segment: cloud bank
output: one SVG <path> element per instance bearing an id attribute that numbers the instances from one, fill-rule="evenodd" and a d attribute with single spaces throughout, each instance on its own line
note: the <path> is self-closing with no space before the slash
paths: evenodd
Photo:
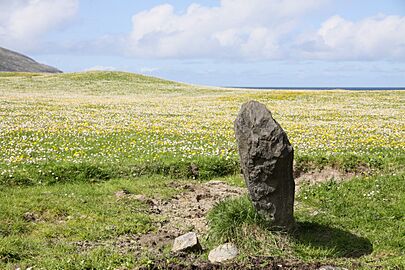
<path id="1" fill-rule="evenodd" d="M 133 30 L 128 40 L 130 52 L 135 55 L 139 56 L 179 58 L 228 57 L 264 58 L 275 59 L 283 57 L 285 50 L 282 45 L 283 39 L 293 31 L 300 17 L 310 11 L 320 7 L 326 1 L 322 0 L 253 0 L 249 1 L 243 0 L 221 0 L 219 7 L 207 7 L 196 4 L 191 4 L 183 14 L 177 14 L 173 6 L 166 4 L 157 6 L 149 10 L 138 13 L 132 17 Z"/>
<path id="2" fill-rule="evenodd" d="M 58 29 L 75 15 L 79 6 L 79 0 L 16 0 L 11 1 L 5 0 L 0 0 L 0 46 L 22 49 L 28 49 L 36 47 L 40 42 L 41 38 L 50 31 Z"/>
<path id="3" fill-rule="evenodd" d="M 299 48 L 303 50 L 303 56 L 307 58 L 339 60 L 394 60 L 405 59 L 405 17 L 397 16 L 378 15 L 355 22 L 347 20 L 339 16 L 334 16 L 325 21 L 316 33 L 302 38 Z"/>
<path id="4" fill-rule="evenodd" d="M 328 6 L 329 0 L 219 0 L 217 6 L 206 6 L 198 4 L 190 4 L 185 11 L 179 12 L 173 5 L 165 4 L 134 14 L 128 23 L 132 25 L 132 32 L 121 34 L 106 34 L 92 40 L 64 40 L 59 36 L 57 41 L 46 47 L 47 34 L 62 28 L 77 14 L 80 0 L 0 0 L 0 46 L 23 51 L 38 49 L 37 51 L 50 51 L 68 54 L 81 54 L 116 55 L 150 59 L 202 59 L 219 60 L 228 59 L 240 61 L 271 60 L 280 60 L 375 61 L 401 61 L 405 59 L 405 16 L 379 14 L 357 20 L 350 20 L 338 15 L 329 14 L 316 26 L 307 23 L 313 15 Z"/>
<path id="5" fill-rule="evenodd" d="M 167 4 L 157 6 L 151 9 L 135 14 L 132 18 L 133 29 L 126 41 L 128 50 L 133 56 L 151 58 L 225 58 L 255 60 L 293 59 L 340 60 L 392 60 L 405 59 L 405 17 L 397 16 L 380 15 L 366 18 L 358 21 L 350 21 L 336 15 L 327 19 L 316 29 L 310 32 L 303 28 L 302 23 L 311 12 L 322 7 L 328 1 L 320 0 L 311 0 L 307 1 L 297 0 L 221 0 L 219 7 L 208 7 L 196 4 L 190 5 L 184 13 L 176 13 L 174 6 Z"/>

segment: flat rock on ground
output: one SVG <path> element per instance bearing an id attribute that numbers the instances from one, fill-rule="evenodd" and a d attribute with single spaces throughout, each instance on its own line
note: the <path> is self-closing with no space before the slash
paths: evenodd
<path id="1" fill-rule="evenodd" d="M 346 268 L 341 268 L 341 267 L 326 265 L 328 266 L 322 266 L 317 270 L 349 270 Z"/>
<path id="2" fill-rule="evenodd" d="M 209 255 L 208 256 L 209 261 L 213 263 L 220 263 L 234 259 L 238 254 L 238 250 L 236 245 L 232 243 L 227 243 L 222 245 L 221 245 L 210 251 Z"/>
<path id="3" fill-rule="evenodd" d="M 178 237 L 174 240 L 174 243 L 172 249 L 173 252 L 178 252 L 182 251 L 186 252 L 197 251 L 201 251 L 202 249 L 198 239 L 197 234 L 193 232 L 190 232 Z"/>

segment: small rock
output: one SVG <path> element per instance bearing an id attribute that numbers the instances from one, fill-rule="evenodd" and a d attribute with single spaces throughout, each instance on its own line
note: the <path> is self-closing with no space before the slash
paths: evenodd
<path id="1" fill-rule="evenodd" d="M 160 214 L 162 212 L 161 209 L 160 209 L 157 207 L 152 207 L 154 208 L 150 209 L 150 212 L 154 214 Z"/>
<path id="2" fill-rule="evenodd" d="M 187 252 L 201 251 L 203 249 L 202 248 L 198 240 L 196 233 L 192 232 L 190 232 L 176 238 L 173 245 L 172 250 L 174 252 L 184 251 Z"/>
<path id="3" fill-rule="evenodd" d="M 317 270 L 347 270 L 349 269 L 335 266 L 326 265 L 328 266 L 322 266 Z"/>
<path id="4" fill-rule="evenodd" d="M 205 184 L 208 186 L 222 185 L 225 185 L 225 182 L 216 180 L 212 180 L 208 182 Z"/>
<path id="5" fill-rule="evenodd" d="M 227 243 L 222 245 L 221 245 L 214 249 L 210 251 L 208 258 L 210 262 L 215 263 L 220 263 L 235 258 L 238 254 L 238 250 L 235 244 L 231 243 Z"/>
<path id="6" fill-rule="evenodd" d="M 203 199 L 209 198 L 210 194 L 197 194 L 196 197 L 196 201 L 199 202 Z"/>
<path id="7" fill-rule="evenodd" d="M 197 165 L 193 164 L 191 164 L 189 168 L 189 171 L 193 179 L 197 179 L 199 176 L 199 169 Z"/>
<path id="8" fill-rule="evenodd" d="M 189 184 L 185 184 L 185 185 L 181 187 L 184 189 L 190 191 L 194 191 L 195 189 L 193 185 Z"/>
<path id="9" fill-rule="evenodd" d="M 36 215 L 34 213 L 30 212 L 27 212 L 23 214 L 23 219 L 28 222 L 35 222 L 37 219 Z"/>
<path id="10" fill-rule="evenodd" d="M 115 195 L 117 198 L 121 198 L 126 196 L 127 195 L 131 193 L 127 190 L 121 190 L 116 192 L 115 191 Z"/>
<path id="11" fill-rule="evenodd" d="M 141 194 L 136 194 L 138 195 L 133 195 L 132 198 L 138 201 L 146 204 L 150 206 L 151 207 L 157 206 L 160 203 L 156 200 L 154 200 L 147 197 Z"/>
<path id="12" fill-rule="evenodd" d="M 146 199 L 146 201 L 142 201 L 147 204 L 151 207 L 158 208 L 157 205 L 160 203 L 156 200 L 150 199 Z"/>
<path id="13" fill-rule="evenodd" d="M 147 199 L 144 195 L 140 194 L 136 194 L 138 195 L 134 195 L 133 198 L 136 200 L 143 202 L 145 202 Z"/>

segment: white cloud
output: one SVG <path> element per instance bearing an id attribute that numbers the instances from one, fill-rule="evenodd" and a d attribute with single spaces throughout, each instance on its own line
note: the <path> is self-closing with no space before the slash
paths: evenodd
<path id="1" fill-rule="evenodd" d="M 159 70 L 159 68 L 153 67 L 143 67 L 141 68 L 140 68 L 139 72 L 142 74 L 150 74 L 155 72 Z"/>
<path id="2" fill-rule="evenodd" d="M 305 37 L 301 38 L 300 44 L 304 51 L 303 55 L 308 58 L 312 58 L 338 60 L 392 60 L 405 59 L 405 17 L 395 16 L 378 15 L 355 22 L 347 20 L 339 16 L 334 16 L 325 21 L 316 33 Z"/>
<path id="3" fill-rule="evenodd" d="M 308 32 L 306 21 L 311 12 L 327 4 L 331 0 L 220 0 L 218 6 L 210 7 L 192 3 L 184 12 L 180 13 L 172 5 L 164 4 L 135 14 L 132 18 L 132 31 L 127 34 L 113 34 L 87 40 L 69 42 L 65 40 L 58 41 L 54 43 L 44 42 L 45 35 L 51 31 L 60 29 L 77 14 L 80 0 L 0 0 L 0 46 L 26 51 L 41 46 L 48 51 L 62 51 L 70 53 L 127 55 L 149 58 L 175 58 L 179 59 L 190 58 L 266 60 L 270 59 L 307 60 L 405 60 L 405 16 L 379 15 L 352 21 L 337 15 L 329 18 L 321 24 Z M 144 70 L 144 74 L 155 70 Z M 314 18 L 309 23 L 314 24 Z"/>
<path id="4" fill-rule="evenodd" d="M 129 50 L 134 56 L 172 58 L 224 57 L 265 58 L 273 59 L 283 57 L 284 49 L 279 45 L 284 37 L 290 33 L 301 16 L 312 10 L 321 6 L 327 0 L 249 0 L 221 0 L 218 7 L 207 7 L 192 3 L 183 14 L 177 14 L 173 6 L 168 4 L 158 6 L 134 15 L 132 19 L 133 30 L 128 39 Z"/>
<path id="5" fill-rule="evenodd" d="M 117 71 L 117 68 L 109 66 L 108 66 L 96 65 L 98 66 L 94 66 L 86 69 L 83 71 Z"/>
<path id="6" fill-rule="evenodd" d="M 338 16 L 331 17 L 322 23 L 317 31 L 309 32 L 305 28 L 306 24 L 301 24 L 309 13 L 325 4 L 329 0 L 312 0 L 308 1 L 296 0 L 221 0 L 219 6 L 209 7 L 196 4 L 192 4 L 182 13 L 177 13 L 174 7 L 168 4 L 160 5 L 148 10 L 135 14 L 132 18 L 133 29 L 127 41 L 130 54 L 139 57 L 162 58 L 230 58 L 255 60 L 256 59 L 303 59 L 326 60 L 392 60 L 405 59 L 405 17 L 392 15 L 379 15 L 365 18 L 358 21 L 351 21 Z"/>
<path id="7" fill-rule="evenodd" d="M 56 1 L 52 0 L 24 0 L 2 1 L 0 0 L 0 45 L 3 46 L 15 48 L 26 48 L 24 49 L 35 47 L 40 38 L 49 31 L 56 29 L 62 25 L 76 14 L 79 4 L 79 0 L 60 0 Z"/>

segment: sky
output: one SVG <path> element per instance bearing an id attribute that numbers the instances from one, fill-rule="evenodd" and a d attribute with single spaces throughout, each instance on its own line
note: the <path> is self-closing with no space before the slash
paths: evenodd
<path id="1" fill-rule="evenodd" d="M 0 0 L 0 46 L 23 53 L 42 63 L 52 65 L 66 72 L 78 72 L 92 70 L 110 70 L 134 72 L 187 83 L 220 86 L 323 87 L 405 87 L 405 0 L 186 0 L 176 0 L 170 1 L 152 0 Z"/>

